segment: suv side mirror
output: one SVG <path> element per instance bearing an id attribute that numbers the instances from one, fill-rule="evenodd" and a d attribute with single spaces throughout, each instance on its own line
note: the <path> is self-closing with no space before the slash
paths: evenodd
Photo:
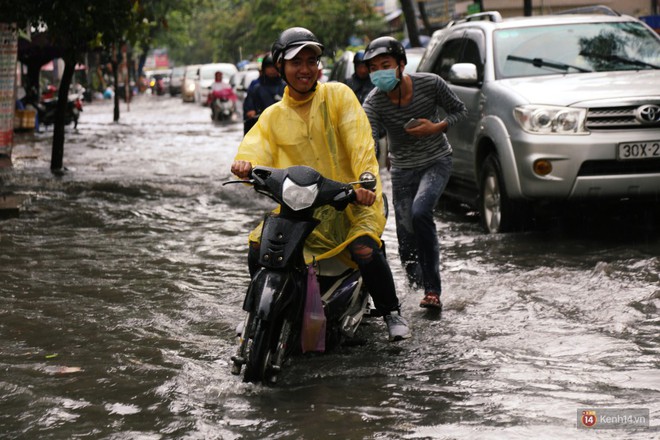
<path id="1" fill-rule="evenodd" d="M 453 84 L 469 86 L 478 84 L 478 78 L 476 65 L 471 63 L 456 63 L 450 68 L 448 76 L 449 81 Z"/>

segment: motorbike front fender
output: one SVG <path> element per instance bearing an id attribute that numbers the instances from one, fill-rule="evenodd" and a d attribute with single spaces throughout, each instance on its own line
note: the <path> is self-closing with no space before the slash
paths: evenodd
<path id="1" fill-rule="evenodd" d="M 254 311 L 259 318 L 266 321 L 270 320 L 276 305 L 286 299 L 288 294 L 294 290 L 294 285 L 293 281 L 288 273 L 280 271 L 273 271 L 261 268 L 255 275 L 251 283 L 242 308 L 247 312 Z"/>

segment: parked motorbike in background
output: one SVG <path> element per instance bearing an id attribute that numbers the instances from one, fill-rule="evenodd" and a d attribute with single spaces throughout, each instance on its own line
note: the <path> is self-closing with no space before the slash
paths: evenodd
<path id="1" fill-rule="evenodd" d="M 239 343 L 236 353 L 232 358 L 232 374 L 239 375 L 243 369 L 243 381 L 271 385 L 275 384 L 287 358 L 292 354 L 309 351 L 322 351 L 354 336 L 363 318 L 370 313 L 368 302 L 369 294 L 363 286 L 359 270 L 345 266 L 336 259 L 316 261 L 311 266 L 305 263 L 303 251 L 305 241 L 320 221 L 313 217 L 314 209 L 327 204 L 341 211 L 355 199 L 355 184 L 373 190 L 377 185 L 372 173 L 363 173 L 358 182 L 343 183 L 328 179 L 310 167 L 295 166 L 284 169 L 256 167 L 251 171 L 250 180 L 231 181 L 226 183 L 248 183 L 259 193 L 267 196 L 280 204 L 280 213 L 267 215 L 263 225 L 258 268 L 249 285 L 243 305 L 245 320 L 237 330 Z"/>
<path id="2" fill-rule="evenodd" d="M 48 126 L 54 124 L 57 112 L 57 90 L 54 86 L 50 85 L 44 91 L 41 95 L 38 100 L 32 99 L 26 97 L 23 103 L 25 107 L 32 105 L 37 113 L 37 120 L 40 125 Z M 74 129 L 76 129 L 80 114 L 83 110 L 83 99 L 85 88 L 79 85 L 70 91 L 65 111 L 65 116 L 64 120 L 66 125 L 74 124 Z"/>
<path id="3" fill-rule="evenodd" d="M 211 91 L 208 96 L 208 104 L 211 109 L 211 117 L 213 121 L 225 121 L 230 120 L 236 111 L 236 96 L 231 88 L 227 88 L 221 90 Z"/>

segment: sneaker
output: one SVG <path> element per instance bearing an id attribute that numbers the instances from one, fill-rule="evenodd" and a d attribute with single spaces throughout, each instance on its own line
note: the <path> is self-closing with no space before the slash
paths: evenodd
<path id="1" fill-rule="evenodd" d="M 384 319 L 387 325 L 389 336 L 389 341 L 397 341 L 409 338 L 411 337 L 411 332 L 406 319 L 398 314 L 394 315 L 386 315 Z"/>

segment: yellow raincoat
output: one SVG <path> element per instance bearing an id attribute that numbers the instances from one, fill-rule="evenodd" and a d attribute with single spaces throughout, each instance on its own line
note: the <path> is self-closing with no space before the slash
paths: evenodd
<path id="1" fill-rule="evenodd" d="M 254 166 L 284 168 L 294 165 L 306 165 L 314 168 L 327 178 L 346 183 L 356 181 L 363 172 L 368 171 L 377 176 L 376 202 L 370 207 L 351 204 L 341 213 L 330 206 L 319 207 L 314 214 L 321 222 L 307 240 L 305 247 L 305 258 L 308 264 L 315 258 L 319 260 L 339 255 L 342 261 L 355 267 L 345 249 L 356 237 L 368 235 L 381 244 L 380 238 L 385 226 L 382 190 L 370 123 L 352 90 L 341 82 L 319 83 L 315 92 L 306 101 L 296 101 L 290 95 L 287 87 L 282 101 L 269 107 L 262 113 L 254 127 L 248 132 L 239 146 L 235 160 L 249 161 Z M 262 222 L 250 235 L 249 241 L 260 242 Z"/>

